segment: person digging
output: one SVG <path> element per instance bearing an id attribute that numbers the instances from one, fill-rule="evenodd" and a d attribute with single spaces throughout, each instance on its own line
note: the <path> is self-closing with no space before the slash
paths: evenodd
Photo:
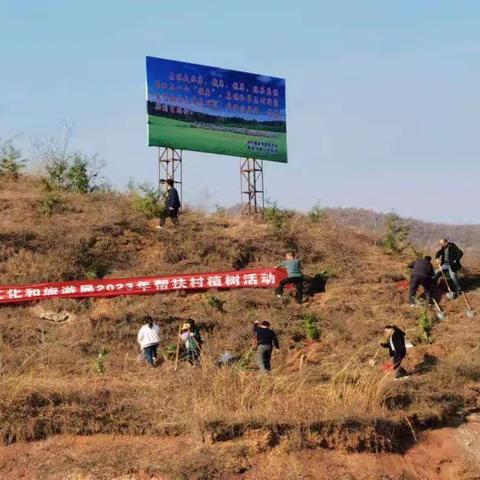
<path id="1" fill-rule="evenodd" d="M 304 277 L 302 272 L 300 260 L 296 259 L 296 254 L 292 250 L 286 253 L 285 260 L 276 266 L 276 268 L 285 268 L 287 271 L 287 278 L 281 280 L 277 289 L 276 290 L 276 294 L 278 298 L 282 297 L 285 286 L 289 284 L 295 285 L 296 291 L 295 299 L 298 304 L 302 304 L 303 298 Z"/>
<path id="2" fill-rule="evenodd" d="M 393 325 L 387 325 L 384 327 L 387 338 L 385 342 L 380 344 L 381 347 L 388 348 L 390 357 L 391 357 L 395 379 L 404 378 L 408 377 L 405 370 L 400 366 L 406 355 L 405 332 Z"/>
<path id="3" fill-rule="evenodd" d="M 462 250 L 454 243 L 450 242 L 446 239 L 442 239 L 439 243 L 441 247 L 436 254 L 436 258 L 439 268 L 435 272 L 435 281 L 444 274 L 448 274 L 453 282 L 455 289 L 453 296 L 457 296 L 461 294 L 461 287 L 458 278 L 457 273 L 462 267 L 460 261 L 464 254 Z"/>
<path id="4" fill-rule="evenodd" d="M 428 305 L 432 305 L 432 287 L 435 274 L 433 266 L 431 262 L 432 258 L 429 256 L 424 256 L 426 257 L 416 260 L 408 265 L 412 270 L 409 289 L 409 305 L 413 307 L 417 306 L 416 299 L 416 294 L 419 287 L 422 286 L 424 291 L 425 297 Z"/>

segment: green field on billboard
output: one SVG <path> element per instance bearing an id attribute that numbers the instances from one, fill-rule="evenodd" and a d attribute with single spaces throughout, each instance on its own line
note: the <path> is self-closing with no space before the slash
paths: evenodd
<path id="1" fill-rule="evenodd" d="M 287 162 L 287 146 L 286 133 L 277 133 L 275 140 L 224 131 L 218 131 L 201 128 L 197 128 L 186 122 L 158 116 L 148 115 L 148 145 L 170 147 L 179 149 L 230 155 L 242 157 L 254 157 L 259 156 L 247 147 L 247 142 L 275 142 L 278 148 L 277 153 L 262 152 L 261 157 L 266 160 L 281 162 Z"/>

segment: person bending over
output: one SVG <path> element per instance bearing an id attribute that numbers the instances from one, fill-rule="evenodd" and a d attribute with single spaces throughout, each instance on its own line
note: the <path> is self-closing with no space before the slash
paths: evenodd
<path id="1" fill-rule="evenodd" d="M 393 325 L 385 325 L 385 333 L 387 337 L 386 342 L 379 344 L 383 347 L 389 349 L 389 354 L 392 359 L 394 374 L 395 379 L 406 376 L 405 369 L 401 368 L 401 364 L 406 355 L 405 332 Z"/>
<path id="2" fill-rule="evenodd" d="M 426 257 L 417 260 L 407 265 L 413 270 L 411 276 L 409 292 L 409 306 L 416 307 L 416 294 L 419 286 L 422 286 L 424 291 L 427 302 L 430 306 L 432 302 L 432 289 L 433 279 L 435 275 L 434 269 L 431 263 L 432 258 L 429 256 L 424 256 Z"/>

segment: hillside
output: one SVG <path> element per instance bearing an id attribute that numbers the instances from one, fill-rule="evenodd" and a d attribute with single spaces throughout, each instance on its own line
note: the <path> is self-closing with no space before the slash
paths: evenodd
<path id="1" fill-rule="evenodd" d="M 439 292 L 448 320 L 438 323 L 431 312 L 432 329 L 428 339 L 418 324 L 423 309 L 410 309 L 398 282 L 404 278 L 410 253 L 393 257 L 376 245 L 375 237 L 339 223 L 333 214 L 314 219 L 298 214 L 279 214 L 270 221 L 250 220 L 238 216 L 187 211 L 181 217 L 181 227 L 161 230 L 134 209 L 130 196 L 118 193 L 62 194 L 45 216 L 45 195 L 37 178 L 23 177 L 18 181 L 0 182 L 0 281 L 1 285 L 92 278 L 217 271 L 274 266 L 288 248 L 295 248 L 303 261 L 306 274 L 327 276 L 326 292 L 315 295 L 300 307 L 288 293 L 282 301 L 270 289 L 122 297 L 106 299 L 54 300 L 0 307 L 0 478 L 79 479 L 143 479 L 392 478 L 480 478 L 480 460 L 458 439 L 475 431 L 466 427 L 479 407 L 480 357 L 478 346 L 479 321 L 467 319 L 461 299 L 450 302 Z M 243 368 L 217 368 L 213 361 L 226 349 L 242 354 L 250 350 L 252 321 L 268 319 L 280 337 L 281 351 L 273 358 L 274 372 L 261 376 L 245 354 Z M 392 323 L 404 328 L 415 345 L 404 362 L 413 377 L 397 382 L 380 370 L 386 354 L 382 352 L 374 368 L 368 364 L 383 337 L 383 325 Z M 174 373 L 171 352 L 180 322 L 194 318 L 202 329 L 205 345 L 201 369 L 184 364 Z M 160 326 L 166 359 L 154 370 L 138 360 L 137 332 L 145 314 L 152 314 Z M 472 261 L 466 248 L 466 286 L 473 305 L 479 305 L 480 266 Z M 306 319 L 318 327 L 319 340 L 309 340 Z M 63 322 L 44 319 L 60 312 Z M 423 444 L 435 451 L 427 454 Z"/>
<path id="2" fill-rule="evenodd" d="M 431 249 L 435 250 L 438 240 L 442 238 L 446 238 L 451 239 L 473 254 L 477 257 L 480 255 L 480 225 L 461 225 L 426 222 L 412 218 L 402 218 L 401 223 L 409 228 L 409 240 L 420 248 Z M 352 208 L 328 208 L 326 210 L 330 216 L 335 218 L 339 224 L 352 227 L 357 227 L 376 235 L 380 235 L 384 232 L 386 214 L 376 212 L 372 210 Z"/>

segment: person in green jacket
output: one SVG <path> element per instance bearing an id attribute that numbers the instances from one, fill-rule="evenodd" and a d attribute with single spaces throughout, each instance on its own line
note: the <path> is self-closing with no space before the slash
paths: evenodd
<path id="1" fill-rule="evenodd" d="M 290 251 L 286 253 L 285 260 L 276 266 L 287 269 L 287 278 L 281 280 L 277 289 L 276 292 L 277 297 L 281 298 L 283 294 L 284 288 L 287 284 L 293 284 L 296 288 L 296 293 L 295 297 L 298 304 L 302 304 L 303 298 L 303 288 L 304 278 L 301 266 L 301 262 L 297 259 L 294 251 Z"/>

